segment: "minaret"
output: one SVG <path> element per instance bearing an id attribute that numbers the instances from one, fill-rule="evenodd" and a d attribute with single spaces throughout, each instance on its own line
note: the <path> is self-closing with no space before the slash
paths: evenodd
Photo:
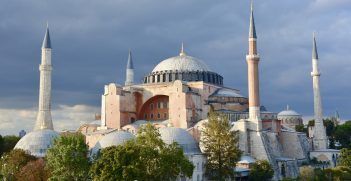
<path id="1" fill-rule="evenodd" d="M 46 33 L 43 42 L 42 46 L 42 50 L 41 63 L 39 67 L 40 73 L 40 79 L 39 100 L 39 105 L 37 119 L 36 124 L 34 130 L 47 129 L 53 129 L 52 119 L 51 114 L 51 76 L 52 72 L 51 57 L 51 53 L 52 49 L 51 44 L 49 30 L 48 26 L 47 25 Z"/>
<path id="2" fill-rule="evenodd" d="M 313 146 L 314 150 L 320 150 L 327 149 L 327 141 L 326 130 L 323 123 L 322 110 L 322 105 L 320 93 L 320 87 L 319 78 L 321 74 L 320 74 L 318 66 L 318 57 L 316 41 L 315 34 L 313 34 L 313 40 L 312 61 L 312 70 L 311 74 L 313 81 L 314 104 L 314 111 L 315 115 L 314 116 L 315 122 L 313 138 Z"/>
<path id="3" fill-rule="evenodd" d="M 125 86 L 130 86 L 134 84 L 134 68 L 132 58 L 131 51 L 129 50 L 128 60 L 127 62 L 126 73 L 126 77 Z"/>
<path id="4" fill-rule="evenodd" d="M 259 72 L 258 65 L 260 57 L 259 56 L 257 52 L 257 39 L 254 20 L 253 9 L 253 4 L 251 1 L 251 14 L 250 19 L 249 40 L 249 51 L 246 57 L 247 62 L 248 66 L 248 80 L 249 102 L 249 120 L 257 124 L 256 130 L 261 130 L 262 126 L 260 115 L 260 107 L 259 86 Z"/>

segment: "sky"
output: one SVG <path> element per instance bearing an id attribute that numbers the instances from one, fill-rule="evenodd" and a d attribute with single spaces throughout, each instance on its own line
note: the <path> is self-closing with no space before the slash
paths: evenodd
<path id="1" fill-rule="evenodd" d="M 39 83 L 39 67 L 41 55 L 41 46 L 47 22 L 49 23 L 53 52 L 52 111 L 55 130 L 76 130 L 80 124 L 93 121 L 95 113 L 100 113 L 101 96 L 104 85 L 113 82 L 120 84 L 124 83 L 128 49 L 132 51 L 135 70 L 135 81 L 140 82 L 144 75 L 148 74 L 159 62 L 167 58 L 178 55 L 182 41 L 184 44 L 186 53 L 202 60 L 214 71 L 224 76 L 224 86 L 240 89 L 243 95 L 247 95 L 247 67 L 245 56 L 247 52 L 250 5 L 249 0 L 132 0 L 78 0 L 44 1 L 12 0 L 0 2 L 0 135 L 17 134 L 22 128 L 28 132 L 32 130 L 35 122 L 38 103 Z M 261 102 L 269 111 L 280 112 L 288 105 L 307 119 L 313 117 L 313 102 L 311 70 L 312 33 L 316 31 L 321 75 L 321 88 L 324 116 L 333 116 L 337 110 L 343 120 L 351 120 L 351 98 L 350 94 L 351 58 L 351 2 L 347 0 L 254 0 L 254 10 L 260 60 L 260 86 Z"/>

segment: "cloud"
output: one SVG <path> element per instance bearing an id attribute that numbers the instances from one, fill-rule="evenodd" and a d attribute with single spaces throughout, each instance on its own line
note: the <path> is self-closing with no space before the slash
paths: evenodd
<path id="1" fill-rule="evenodd" d="M 81 125 L 95 120 L 94 114 L 99 113 L 99 108 L 91 106 L 85 105 L 76 105 L 72 106 L 66 105 L 59 105 L 58 107 L 52 110 L 52 117 L 55 131 L 70 130 L 75 130 Z M 0 109 L 0 135 L 16 134 L 17 135 L 20 130 L 24 129 L 27 133 L 33 130 L 35 124 L 37 111 L 34 107 L 30 109 Z"/>

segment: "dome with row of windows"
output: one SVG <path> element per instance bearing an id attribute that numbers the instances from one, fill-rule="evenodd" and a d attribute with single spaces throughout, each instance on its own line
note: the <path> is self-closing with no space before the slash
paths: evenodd
<path id="1" fill-rule="evenodd" d="M 212 84 L 219 85 L 223 85 L 223 77 L 220 75 L 214 72 L 201 60 L 197 58 L 187 55 L 182 48 L 181 52 L 180 52 L 179 56 L 172 57 L 164 60 L 155 66 L 151 73 L 144 77 L 144 84 L 161 83 L 173 82 L 176 80 L 186 81 L 190 82 L 197 81 L 201 81 Z"/>

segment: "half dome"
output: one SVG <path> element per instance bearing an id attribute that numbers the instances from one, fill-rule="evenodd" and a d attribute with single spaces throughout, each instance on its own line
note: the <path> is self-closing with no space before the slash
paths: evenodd
<path id="1" fill-rule="evenodd" d="M 105 148 L 111 146 L 115 146 L 120 145 L 127 141 L 135 138 L 135 136 L 129 132 L 125 131 L 117 131 L 110 133 L 102 137 L 100 141 L 98 141 L 92 149 L 92 154 L 96 154 L 100 149 Z"/>
<path id="2" fill-rule="evenodd" d="M 159 128 L 159 132 L 161 136 L 161 139 L 167 144 L 172 144 L 173 142 L 177 142 L 182 148 L 184 152 L 184 153 L 189 154 L 197 153 L 201 153 L 198 145 L 194 138 L 184 129 L 180 128 L 170 127 L 167 127 L 163 128 Z"/>
<path id="3" fill-rule="evenodd" d="M 38 157 L 45 157 L 46 155 L 47 150 L 51 147 L 55 138 L 59 137 L 59 135 L 57 132 L 50 129 L 42 129 L 44 130 L 39 130 L 31 132 L 26 135 L 20 139 L 18 143 L 16 144 L 15 149 L 21 149 L 27 151 L 32 155 Z"/>

